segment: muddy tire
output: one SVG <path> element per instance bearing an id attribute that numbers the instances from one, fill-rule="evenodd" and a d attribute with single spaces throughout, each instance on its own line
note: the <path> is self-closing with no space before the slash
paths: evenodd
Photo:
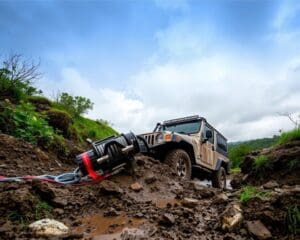
<path id="1" fill-rule="evenodd" d="M 213 172 L 212 177 L 212 186 L 215 188 L 226 189 L 226 172 L 224 168 L 223 167 L 219 167 L 221 168 L 217 171 Z"/>
<path id="2" fill-rule="evenodd" d="M 174 169 L 175 173 L 177 173 L 178 176 L 184 180 L 189 180 L 191 179 L 192 171 L 192 166 L 190 158 L 187 152 L 181 149 L 175 149 L 168 153 L 166 157 L 164 162 Z"/>

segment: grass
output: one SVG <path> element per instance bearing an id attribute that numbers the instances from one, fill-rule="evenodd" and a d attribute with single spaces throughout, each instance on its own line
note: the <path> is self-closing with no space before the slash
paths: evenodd
<path id="1" fill-rule="evenodd" d="M 48 217 L 51 216 L 51 212 L 53 209 L 54 208 L 47 203 L 47 202 L 39 200 L 35 206 L 34 205 L 35 219 L 38 220 L 44 217 Z"/>
<path id="2" fill-rule="evenodd" d="M 259 191 L 256 187 L 252 186 L 244 186 L 242 190 L 240 196 L 240 200 L 245 203 L 249 201 L 251 199 L 255 197 L 264 198 L 269 196 L 270 194 L 269 192 L 265 192 Z"/>
<path id="3" fill-rule="evenodd" d="M 239 167 L 234 167 L 236 168 L 233 168 L 229 171 L 233 174 L 236 174 L 241 172 L 241 169 Z"/>
<path id="4" fill-rule="evenodd" d="M 116 135 L 118 134 L 116 131 L 106 124 L 102 122 L 98 121 L 96 121 L 82 117 L 78 117 L 74 119 L 74 123 L 73 126 L 76 131 L 78 134 L 81 141 L 85 140 L 86 138 L 90 138 L 93 140 L 99 140 L 112 135 Z"/>
<path id="5" fill-rule="evenodd" d="M 296 205 L 292 205 L 294 206 L 289 206 L 288 211 L 287 209 L 286 220 L 286 226 L 288 234 L 296 236 L 296 235 L 300 234 L 300 207 Z"/>
<path id="6" fill-rule="evenodd" d="M 293 140 L 300 140 L 300 128 L 299 128 L 286 132 L 282 133 L 279 138 L 277 144 L 279 144 L 280 145 Z"/>

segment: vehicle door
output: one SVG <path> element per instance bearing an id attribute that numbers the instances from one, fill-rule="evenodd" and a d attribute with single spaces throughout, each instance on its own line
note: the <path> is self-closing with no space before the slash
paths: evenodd
<path id="1" fill-rule="evenodd" d="M 214 129 L 206 123 L 205 124 L 205 125 L 201 134 L 202 134 L 201 138 L 202 138 L 201 148 L 202 156 L 202 160 L 204 164 L 212 167 L 214 163 L 214 156 L 215 152 L 214 145 Z"/>

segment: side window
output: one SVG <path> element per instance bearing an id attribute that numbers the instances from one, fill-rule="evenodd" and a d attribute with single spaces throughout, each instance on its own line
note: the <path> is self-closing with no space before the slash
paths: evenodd
<path id="1" fill-rule="evenodd" d="M 213 128 L 208 125 L 205 123 L 203 132 L 202 133 L 202 138 L 203 140 L 206 136 L 206 131 L 209 130 L 212 132 L 212 137 L 208 139 L 209 142 L 213 144 L 214 144 L 214 132 Z"/>
<path id="2" fill-rule="evenodd" d="M 226 139 L 224 139 L 221 135 L 217 134 L 217 151 L 225 152 L 226 154 L 227 150 L 227 143 Z"/>

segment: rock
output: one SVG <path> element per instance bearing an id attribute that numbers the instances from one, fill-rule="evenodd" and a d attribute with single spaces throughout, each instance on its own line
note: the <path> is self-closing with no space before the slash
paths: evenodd
<path id="1" fill-rule="evenodd" d="M 64 210 L 60 208 L 56 208 L 52 211 L 55 213 L 59 215 L 60 215 L 64 214 Z"/>
<path id="2" fill-rule="evenodd" d="M 279 184 L 275 181 L 271 180 L 269 181 L 263 185 L 263 188 L 266 189 L 273 189 L 279 187 Z"/>
<path id="3" fill-rule="evenodd" d="M 199 203 L 200 202 L 196 199 L 190 198 L 184 198 L 182 201 L 182 205 L 186 207 L 192 208 L 196 207 Z"/>
<path id="4" fill-rule="evenodd" d="M 106 216 L 117 216 L 121 214 L 114 208 L 112 207 L 108 209 L 109 210 L 104 211 L 103 215 Z"/>
<path id="5" fill-rule="evenodd" d="M 260 220 L 256 220 L 258 221 L 248 221 L 246 222 L 246 226 L 250 234 L 254 235 L 256 237 L 260 240 L 270 239 L 272 236 L 272 234 L 270 232 L 263 224 Z"/>
<path id="6" fill-rule="evenodd" d="M 225 230 L 231 231 L 237 228 L 241 223 L 243 218 L 242 213 L 242 211 L 239 205 L 235 203 L 229 205 L 222 214 L 222 229 Z"/>
<path id="7" fill-rule="evenodd" d="M 34 181 L 33 183 L 33 187 L 35 191 L 43 200 L 48 201 L 49 201 L 55 198 L 56 196 L 55 191 L 53 189 L 53 185 L 52 187 L 49 183 L 45 182 L 38 181 Z"/>
<path id="8" fill-rule="evenodd" d="M 150 184 L 155 182 L 157 180 L 155 176 L 154 177 L 153 173 L 151 173 L 147 175 L 144 180 L 146 184 Z"/>
<path id="9" fill-rule="evenodd" d="M 53 219 L 41 219 L 43 220 L 39 220 L 30 224 L 29 227 L 34 234 L 39 237 L 58 237 L 63 236 L 68 234 L 69 230 L 69 229 L 67 226 L 60 222 Z"/>
<path id="10" fill-rule="evenodd" d="M 135 228 L 124 228 L 120 236 L 122 240 L 145 240 L 149 239 L 148 237 L 143 230 Z"/>
<path id="11" fill-rule="evenodd" d="M 123 193 L 123 190 L 115 183 L 111 181 L 107 180 L 103 182 L 102 181 L 101 188 L 101 192 L 108 195 L 118 195 Z"/>
<path id="12" fill-rule="evenodd" d="M 68 203 L 69 202 L 65 199 L 61 197 L 55 197 L 55 198 L 51 200 L 51 202 L 54 206 L 59 207 L 63 207 L 67 205 Z"/>
<path id="13" fill-rule="evenodd" d="M 228 202 L 229 198 L 228 197 L 225 193 L 221 193 L 216 196 L 215 197 L 213 201 L 214 204 L 219 204 Z"/>
<path id="14" fill-rule="evenodd" d="M 166 226 L 170 226 L 174 225 L 175 221 L 175 218 L 173 214 L 165 213 L 166 214 L 162 215 L 159 221 L 159 224 Z"/>
<path id="15" fill-rule="evenodd" d="M 142 190 L 143 189 L 142 185 L 137 182 L 134 183 L 130 186 L 132 190 L 135 190 L 133 191 L 138 192 Z"/>

